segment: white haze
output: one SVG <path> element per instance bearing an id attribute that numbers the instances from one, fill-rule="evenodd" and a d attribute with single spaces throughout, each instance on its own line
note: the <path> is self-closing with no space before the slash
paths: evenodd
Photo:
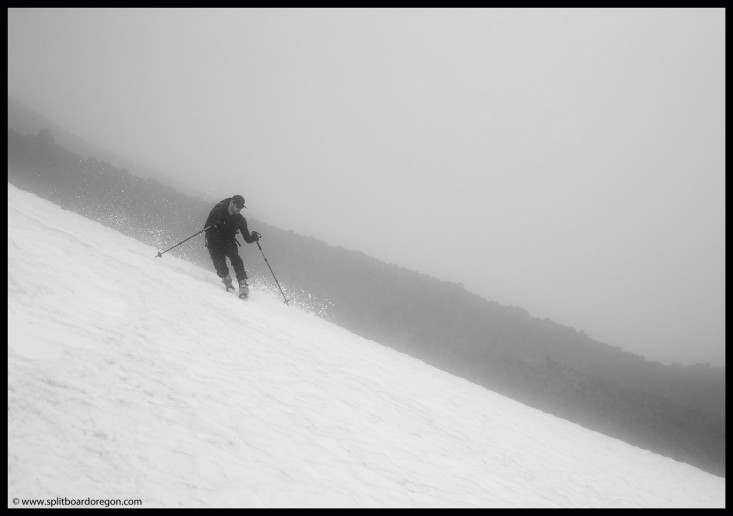
<path id="1" fill-rule="evenodd" d="M 725 479 L 611 438 L 518 403 L 282 303 L 278 297 L 256 289 L 246 303 L 223 291 L 218 279 L 208 271 L 168 255 L 158 260 L 153 248 L 9 185 L 8 228 L 8 507 L 24 507 L 28 500 L 52 502 L 86 500 L 141 500 L 143 508 L 172 507 L 724 507 Z"/>
<path id="2" fill-rule="evenodd" d="M 10 95 L 76 134 L 194 187 L 210 202 L 240 192 L 246 197 L 251 217 L 447 280 L 489 299 L 526 308 L 530 314 L 582 330 L 598 340 L 664 362 L 724 364 L 725 19 L 723 9 L 488 9 L 484 10 L 176 9 L 9 9 L 8 85 Z"/>

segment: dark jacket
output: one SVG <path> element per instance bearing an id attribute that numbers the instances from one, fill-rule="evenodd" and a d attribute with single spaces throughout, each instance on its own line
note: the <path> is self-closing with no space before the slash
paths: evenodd
<path id="1" fill-rule="evenodd" d="M 252 243 L 257 240 L 249 232 L 246 219 L 240 214 L 232 216 L 228 213 L 228 208 L 231 198 L 227 198 L 216 204 L 210 213 L 204 226 L 209 228 L 206 232 L 206 239 L 208 247 L 221 245 L 233 242 L 238 231 L 240 232 L 247 243 Z"/>

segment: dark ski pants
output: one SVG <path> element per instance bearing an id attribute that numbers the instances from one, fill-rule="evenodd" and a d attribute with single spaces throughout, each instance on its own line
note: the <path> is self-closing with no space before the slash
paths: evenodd
<path id="1" fill-rule="evenodd" d="M 226 263 L 226 258 L 229 258 L 238 282 L 244 281 L 247 277 L 243 262 L 238 253 L 238 244 L 234 241 L 213 245 L 209 244 L 209 253 L 212 260 L 218 276 L 223 279 L 230 273 Z"/>

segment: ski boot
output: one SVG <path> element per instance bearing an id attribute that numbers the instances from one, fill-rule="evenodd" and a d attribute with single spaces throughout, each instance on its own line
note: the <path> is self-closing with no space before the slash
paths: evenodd
<path id="1" fill-rule="evenodd" d="M 227 292 L 230 293 L 235 293 L 235 289 L 233 286 L 232 279 L 231 277 L 228 273 L 227 276 L 221 279 L 221 280 L 225 287 Z"/>
<path id="2" fill-rule="evenodd" d="M 248 285 L 245 278 L 245 280 L 241 280 L 239 283 L 239 298 L 241 299 L 245 299 L 247 298 L 249 294 L 249 290 Z"/>

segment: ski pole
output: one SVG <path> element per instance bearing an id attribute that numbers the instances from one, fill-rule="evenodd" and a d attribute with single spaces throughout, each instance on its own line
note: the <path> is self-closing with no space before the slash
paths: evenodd
<path id="1" fill-rule="evenodd" d="M 284 298 L 284 303 L 289 306 L 289 302 L 284 293 L 269 263 L 269 262 L 265 256 L 261 246 L 260 245 L 258 240 L 257 239 L 256 243 L 262 254 L 264 259 L 268 266 L 277 284 L 280 291 Z"/>
<path id="2" fill-rule="evenodd" d="M 156 257 L 161 258 L 162 258 L 162 254 L 163 254 L 184 243 L 194 237 L 209 229 L 209 227 L 205 227 L 205 228 L 193 235 L 175 245 L 168 249 L 162 252 L 158 252 L 156 256 Z"/>

